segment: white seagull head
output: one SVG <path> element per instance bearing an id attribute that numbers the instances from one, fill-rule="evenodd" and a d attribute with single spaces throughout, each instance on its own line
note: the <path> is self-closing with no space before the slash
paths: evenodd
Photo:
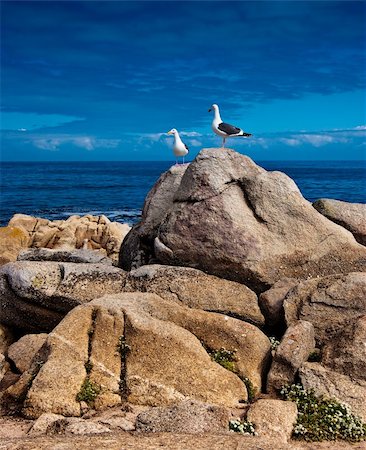
<path id="1" fill-rule="evenodd" d="M 219 110 L 219 108 L 217 104 L 213 104 L 208 111 L 208 112 L 215 111 L 215 112 Z"/>
<path id="2" fill-rule="evenodd" d="M 168 136 L 169 135 L 173 134 L 174 135 L 179 132 L 174 128 L 167 132 Z"/>

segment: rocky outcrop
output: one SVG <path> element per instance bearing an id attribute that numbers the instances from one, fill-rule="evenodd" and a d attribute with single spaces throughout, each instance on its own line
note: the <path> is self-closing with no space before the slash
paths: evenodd
<path id="1" fill-rule="evenodd" d="M 122 399 L 134 403 L 154 406 L 167 405 L 190 399 L 231 407 L 238 407 L 247 397 L 246 387 L 242 379 L 248 376 L 256 392 L 260 390 L 270 358 L 270 346 L 268 338 L 257 328 L 250 324 L 219 314 L 192 309 L 149 293 L 126 293 L 104 297 L 73 309 L 50 334 L 28 371 L 24 373 L 18 382 L 2 394 L 1 404 L 20 408 L 27 417 L 35 418 L 47 412 L 71 416 L 80 416 L 82 401 L 92 402 L 94 408 L 99 409 L 118 404 Z M 235 354 L 235 373 L 227 370 L 212 359 L 206 350 L 228 349 Z M 83 395 L 94 389 L 94 399 Z"/>
<path id="2" fill-rule="evenodd" d="M 158 265 L 148 265 L 132 271 L 128 274 L 124 291 L 154 292 L 164 299 L 178 301 L 189 307 L 214 312 L 220 312 L 252 323 L 258 326 L 264 326 L 264 318 L 259 308 L 257 295 L 244 285 L 213 276 L 193 268 Z"/>
<path id="3" fill-rule="evenodd" d="M 331 341 L 347 324 L 356 320 L 366 313 L 366 273 L 350 273 L 347 275 L 336 275 L 309 280 L 300 283 L 289 291 L 284 300 L 284 307 L 286 320 L 288 327 L 299 319 L 308 321 L 313 324 L 315 331 L 315 338 L 319 346 Z"/>
<path id="4" fill-rule="evenodd" d="M 148 231 L 143 231 L 159 184 L 155 186 L 149 196 L 150 202 L 145 205 L 145 216 L 126 238 L 122 246 L 120 262 L 124 268 L 134 267 L 154 258 L 163 264 L 195 267 L 211 274 L 243 283 L 256 291 L 263 291 L 284 277 L 308 279 L 308 277 L 361 270 L 365 267 L 366 249 L 355 241 L 351 233 L 330 221 L 316 211 L 309 202 L 304 199 L 294 182 L 281 172 L 268 172 L 258 166 L 249 158 L 227 149 L 204 149 L 185 171 L 179 183 L 169 182 L 170 174 L 165 174 L 165 181 L 175 193 L 162 214 L 157 217 L 153 226 L 148 225 Z"/>
<path id="5" fill-rule="evenodd" d="M 162 432 L 185 433 L 193 434 L 200 433 L 220 433 L 228 431 L 228 425 L 231 415 L 228 409 L 218 406 L 204 403 L 193 400 L 188 400 L 169 407 L 159 407 L 148 410 L 139 414 L 136 421 L 136 430 L 142 432 Z"/>
<path id="6" fill-rule="evenodd" d="M 296 423 L 297 417 L 297 408 L 296 404 L 292 402 L 272 399 L 260 399 L 250 407 L 247 415 L 247 419 L 254 424 L 257 435 L 261 437 L 266 437 L 272 440 L 273 443 L 283 443 L 290 440 L 294 424 Z"/>
<path id="7" fill-rule="evenodd" d="M 32 248 L 20 252 L 17 258 L 18 261 L 46 261 L 61 262 L 80 263 L 101 264 L 112 265 L 113 261 L 96 250 L 77 249 L 75 250 L 56 250 L 44 248 Z"/>
<path id="8" fill-rule="evenodd" d="M 0 227 L 0 266 L 9 262 L 15 261 L 20 250 L 27 247 L 29 242 L 29 236 L 22 228 L 14 226 L 8 226 L 6 227 Z"/>
<path id="9" fill-rule="evenodd" d="M 30 368 L 32 360 L 35 355 L 40 349 L 44 343 L 48 334 L 42 333 L 40 334 L 32 334 L 26 335 L 22 337 L 16 342 L 11 345 L 8 349 L 7 355 L 9 359 L 13 362 L 21 374 L 26 371 Z"/>
<path id="10" fill-rule="evenodd" d="M 351 408 L 352 412 L 362 418 L 363 421 L 366 421 L 366 380 L 355 379 L 346 375 L 341 374 L 328 368 L 324 367 L 318 363 L 305 362 L 299 371 L 300 379 L 305 389 L 313 389 L 316 395 L 323 395 L 328 398 L 336 398 L 339 402 L 347 404 Z"/>
<path id="11" fill-rule="evenodd" d="M 0 268 L 0 322 L 10 326 L 14 326 L 32 333 L 51 331 L 70 310 L 76 306 L 109 293 L 122 292 L 126 276 L 124 271 L 116 267 L 100 264 L 83 264 L 48 262 L 19 261 L 5 265 Z"/>
<path id="12" fill-rule="evenodd" d="M 9 226 L 21 228 L 28 236 L 28 247 L 70 250 L 84 248 L 102 252 L 113 260 L 117 261 L 120 247 L 123 240 L 130 229 L 129 225 L 110 221 L 107 217 L 87 215 L 82 217 L 78 216 L 71 216 L 65 221 L 60 220 L 50 221 L 46 219 L 29 216 L 21 214 L 15 214 L 9 222 Z"/>
<path id="13" fill-rule="evenodd" d="M 359 243 L 366 246 L 366 204 L 352 203 L 330 199 L 320 199 L 313 203 L 314 208 L 326 217 L 336 223 L 342 226 L 351 232 Z"/>
<path id="14" fill-rule="evenodd" d="M 313 351 L 315 346 L 314 331 L 313 325 L 309 322 L 303 321 L 298 321 L 291 325 L 286 331 L 279 346 L 276 350 L 268 376 L 267 385 L 267 391 L 273 394 L 279 393 L 282 387 L 293 384 L 295 380 L 295 376 L 298 370 L 304 362 L 308 360 L 309 354 Z"/>
<path id="15" fill-rule="evenodd" d="M 186 165 L 174 165 L 166 172 L 162 174 L 146 197 L 142 213 L 142 219 L 140 223 L 134 226 L 126 236 L 120 249 L 119 264 L 123 269 L 130 270 L 154 262 L 154 254 L 153 250 L 154 242 L 159 227 L 169 210 L 172 208 L 175 194 L 180 184 L 187 167 Z"/>

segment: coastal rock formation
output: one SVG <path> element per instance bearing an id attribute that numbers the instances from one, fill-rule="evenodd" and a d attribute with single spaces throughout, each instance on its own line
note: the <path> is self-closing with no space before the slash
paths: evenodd
<path id="1" fill-rule="evenodd" d="M 178 301 L 190 307 L 229 315 L 252 323 L 258 326 L 264 326 L 264 318 L 259 308 L 257 295 L 244 285 L 213 276 L 193 268 L 158 265 L 147 265 L 128 273 L 124 291 L 152 292 L 157 294 L 164 299 Z"/>
<path id="2" fill-rule="evenodd" d="M 15 261 L 20 250 L 27 247 L 29 242 L 29 236 L 22 228 L 14 226 L 8 226 L 6 227 L 0 227 L 0 266 L 9 262 Z"/>
<path id="3" fill-rule="evenodd" d="M 32 334 L 26 335 L 22 337 L 16 342 L 11 345 L 8 349 L 7 355 L 9 359 L 13 362 L 18 370 L 22 373 L 28 370 L 35 355 L 40 349 L 44 343 L 48 334 L 42 333 L 40 334 Z"/>
<path id="4" fill-rule="evenodd" d="M 366 204 L 354 203 L 350 203 L 332 199 L 320 199 L 313 203 L 314 208 L 326 217 L 336 223 L 342 226 L 351 232 L 357 241 L 363 245 L 366 245 Z"/>
<path id="5" fill-rule="evenodd" d="M 153 203 L 155 193 L 159 188 L 159 184 L 154 187 L 144 208 L 145 214 L 140 224 L 134 227 L 124 241 L 121 251 L 120 265 L 127 270 L 154 258 L 162 264 L 188 266 L 200 269 L 208 273 L 243 283 L 257 292 L 266 290 L 277 281 L 286 277 L 306 279 L 310 277 L 361 270 L 365 267 L 366 249 L 355 241 L 351 233 L 330 221 L 316 211 L 309 202 L 304 199 L 292 179 L 280 172 L 269 172 L 258 166 L 248 157 L 227 149 L 204 149 L 186 169 L 179 183 L 167 182 L 171 176 L 168 171 L 165 175 L 165 181 L 175 193 L 172 202 L 168 203 L 163 214 L 157 217 L 152 226 L 148 226 L 149 233 L 143 231 Z"/>
<path id="6" fill-rule="evenodd" d="M 228 409 L 220 406 L 207 404 L 193 400 L 189 400 L 167 407 L 159 407 L 153 408 L 139 414 L 136 421 L 136 430 L 142 432 L 154 432 L 193 433 L 218 433 L 227 432 L 228 428 L 228 424 L 231 416 Z"/>
<path id="7" fill-rule="evenodd" d="M 0 322 L 10 326 L 14 326 L 29 332 L 38 332 L 51 331 L 70 310 L 76 306 L 109 293 L 122 292 L 126 276 L 124 271 L 116 267 L 100 264 L 84 264 L 27 261 L 18 261 L 13 263 L 8 263 L 0 268 Z"/>
<path id="8" fill-rule="evenodd" d="M 34 248 L 30 249 L 24 250 L 18 254 L 17 261 L 46 261 L 63 262 L 80 263 L 101 264 L 112 265 L 113 261 L 109 258 L 105 256 L 100 252 L 96 250 L 79 249 L 73 250 L 58 250 L 43 248 Z"/>
<path id="9" fill-rule="evenodd" d="M 348 324 L 353 322 L 366 313 L 366 273 L 350 273 L 346 275 L 333 275 L 301 282 L 289 291 L 284 300 L 284 307 L 286 320 L 288 327 L 299 319 L 308 321 L 312 323 L 314 327 L 317 344 L 321 346 L 326 343 L 330 342 Z"/>
<path id="10" fill-rule="evenodd" d="M 242 379 L 249 378 L 255 391 L 259 392 L 269 363 L 270 345 L 268 338 L 255 326 L 223 315 L 192 309 L 149 293 L 125 293 L 116 295 L 109 295 L 73 309 L 49 335 L 45 343 L 33 360 L 30 369 L 23 374 L 18 382 L 3 393 L 0 400 L 3 408 L 21 408 L 26 417 L 35 418 L 46 412 L 79 417 L 86 389 L 93 387 L 96 394 L 92 401 L 92 406 L 97 409 L 115 405 L 123 399 L 133 403 L 155 406 L 172 404 L 190 399 L 231 407 L 238 407 L 247 397 L 246 387 Z M 214 361 L 208 352 L 224 349 L 235 354 L 235 373 L 226 369 Z"/>
<path id="11" fill-rule="evenodd" d="M 275 353 L 268 376 L 267 383 L 267 391 L 274 394 L 278 393 L 283 386 L 294 384 L 296 373 L 301 366 L 308 358 L 310 353 L 314 350 L 315 344 L 313 324 L 301 320 L 291 325 L 287 330 L 282 340 Z"/>
<path id="12" fill-rule="evenodd" d="M 97 216 L 87 215 L 82 217 L 78 216 L 71 216 L 65 221 L 60 220 L 50 221 L 46 219 L 20 214 L 15 214 L 9 222 L 9 226 L 21 228 L 28 236 L 28 247 L 69 250 L 83 248 L 94 250 L 98 250 L 102 252 L 113 260 L 117 261 L 120 247 L 123 240 L 130 229 L 129 225 L 110 221 L 105 215 Z"/>
<path id="13" fill-rule="evenodd" d="M 341 402 L 346 404 L 351 408 L 353 413 L 361 417 L 363 421 L 366 421 L 366 381 L 341 374 L 337 372 L 325 367 L 318 363 L 314 363 L 306 362 L 299 370 L 300 379 L 305 389 L 313 389 L 316 395 L 323 395 L 328 398 L 334 398 Z"/>

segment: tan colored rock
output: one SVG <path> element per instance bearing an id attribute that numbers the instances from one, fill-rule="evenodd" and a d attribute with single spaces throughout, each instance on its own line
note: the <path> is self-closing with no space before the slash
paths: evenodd
<path id="1" fill-rule="evenodd" d="M 286 331 L 275 353 L 268 376 L 267 383 L 267 391 L 271 393 L 278 393 L 283 386 L 294 384 L 296 374 L 301 365 L 308 359 L 309 355 L 314 349 L 315 345 L 314 332 L 314 326 L 309 322 L 300 320 L 291 325 Z"/>
<path id="2" fill-rule="evenodd" d="M 19 253 L 22 249 L 27 247 L 29 239 L 27 234 L 22 228 L 11 226 L 5 227 L 0 227 L 0 266 L 9 262 L 16 260 Z"/>
<path id="3" fill-rule="evenodd" d="M 351 232 L 357 241 L 363 245 L 366 245 L 366 204 L 356 203 L 352 203 L 331 199 L 320 199 L 313 203 L 314 208 L 326 217 L 336 223 L 342 226 Z"/>
<path id="4" fill-rule="evenodd" d="M 49 335 L 45 345 L 48 350 L 47 358 L 34 379 L 27 393 L 22 412 L 27 418 L 38 418 L 41 414 L 50 412 L 67 416 L 80 416 L 80 404 L 76 399 L 87 374 L 85 365 L 88 361 L 89 337 L 89 332 L 92 328 L 92 317 L 93 311 L 92 307 L 87 306 L 83 308 L 75 308 L 72 314 L 68 315 Z"/>
<path id="5" fill-rule="evenodd" d="M 88 435 L 105 433 L 109 433 L 110 431 L 109 427 L 96 422 L 71 417 L 69 418 L 63 418 L 56 421 L 50 424 L 47 429 L 47 434 L 61 434 L 84 435 Z"/>
<path id="6" fill-rule="evenodd" d="M 306 362 L 301 368 L 299 372 L 301 381 L 305 389 L 314 389 L 316 395 L 323 395 L 328 398 L 334 398 L 340 402 L 349 405 L 353 413 L 361 417 L 363 421 L 366 421 L 366 380 L 355 379 L 324 367 L 318 363 L 314 363 Z"/>
<path id="7" fill-rule="evenodd" d="M 247 415 L 247 419 L 255 425 L 255 430 L 259 437 L 266 437 L 273 440 L 273 442 L 286 442 L 290 440 L 294 424 L 296 423 L 297 417 L 297 407 L 294 402 L 270 399 L 260 399 L 251 406 Z"/>
<path id="8" fill-rule="evenodd" d="M 268 290 L 260 294 L 259 299 L 259 304 L 260 306 L 266 321 L 266 324 L 269 328 L 274 329 L 285 326 L 285 316 L 283 307 L 283 303 L 285 298 L 287 294 L 299 281 L 294 279 L 284 279 L 277 282 Z"/>
<path id="9" fill-rule="evenodd" d="M 1 352 L 0 355 L 0 383 L 4 377 L 4 376 L 9 369 L 10 369 L 10 365 L 9 364 L 6 360 L 4 355 Z"/>
<path id="10" fill-rule="evenodd" d="M 157 265 L 148 265 L 132 271 L 128 275 L 127 281 L 124 290 L 129 291 L 150 292 L 158 294 L 161 298 L 180 302 L 192 308 L 221 313 L 233 316 L 260 326 L 264 326 L 264 318 L 259 308 L 257 295 L 244 285 L 215 277 L 192 268 Z"/>
<path id="11" fill-rule="evenodd" d="M 366 273 L 356 273 L 358 272 L 345 275 L 334 275 L 305 281 L 300 283 L 292 289 L 286 296 L 284 303 L 286 321 L 288 326 L 294 323 L 299 319 L 309 321 L 314 325 L 316 342 L 320 345 L 329 342 L 336 336 L 343 327 L 366 313 Z"/>
<path id="12" fill-rule="evenodd" d="M 362 315 L 359 319 L 352 321 L 341 330 L 336 337 L 327 343 L 322 350 L 322 364 L 338 372 L 349 376 L 355 379 L 359 379 L 366 380 L 366 315 Z"/>
<path id="13" fill-rule="evenodd" d="M 157 217 L 160 226 L 150 226 L 146 217 L 126 237 L 121 249 L 122 267 L 129 268 L 144 264 L 144 260 L 155 257 L 158 262 L 169 265 L 190 266 L 214 275 L 243 283 L 256 292 L 263 292 L 277 281 L 287 277 L 304 279 L 319 276 L 365 270 L 366 264 L 366 249 L 355 241 L 351 233 L 330 221 L 316 211 L 308 201 L 303 198 L 294 181 L 281 172 L 268 172 L 254 163 L 250 158 L 228 149 L 203 149 L 185 171 L 178 188 L 171 180 L 170 186 L 174 186 L 174 200 L 164 211 L 164 216 Z M 153 202 L 155 190 L 159 190 L 159 182 L 148 196 Z M 168 171 L 165 175 L 168 186 L 171 176 Z"/>
<path id="14" fill-rule="evenodd" d="M 159 407 L 153 408 L 139 414 L 136 421 L 136 430 L 142 432 L 161 432 L 198 434 L 203 433 L 220 433 L 228 431 L 228 426 L 231 415 L 229 410 L 220 406 L 212 405 L 192 400 L 188 400 L 168 407 Z"/>
<path id="15" fill-rule="evenodd" d="M 44 413 L 34 422 L 32 426 L 28 432 L 29 435 L 45 434 L 47 431 L 48 427 L 52 425 L 56 421 L 64 418 L 62 415 L 50 413 Z"/>
<path id="16" fill-rule="evenodd" d="M 8 349 L 8 356 L 14 363 L 18 370 L 22 373 L 26 371 L 30 368 L 32 360 L 35 355 L 43 345 L 48 335 L 42 332 L 41 334 L 33 334 L 25 335 L 16 342 L 11 345 Z"/>
<path id="17" fill-rule="evenodd" d="M 7 226 L 11 226 L 23 228 L 27 233 L 31 236 L 34 231 L 37 227 L 38 226 L 43 225 L 48 223 L 49 221 L 46 219 L 35 218 L 35 217 L 23 214 L 15 214 L 10 220 Z"/>
<path id="18" fill-rule="evenodd" d="M 19 261 L 0 267 L 0 321 L 5 324 L 18 327 L 31 332 L 42 332 L 52 330 L 66 314 L 70 310 L 76 306 L 108 293 L 121 292 L 125 283 L 126 274 L 121 269 L 103 264 L 61 263 L 53 262 Z"/>
<path id="19" fill-rule="evenodd" d="M 36 418 L 45 413 L 53 413 L 71 416 L 80 416 L 83 397 L 77 395 L 82 392 L 85 381 L 99 388 L 91 406 L 98 409 L 116 405 L 121 400 L 143 405 L 159 406 L 172 404 L 190 399 L 231 407 L 238 407 L 247 397 L 246 387 L 239 377 L 249 377 L 255 390 L 259 391 L 270 359 L 270 345 L 267 337 L 255 326 L 224 315 L 192 309 L 150 293 L 125 293 L 103 297 L 73 309 L 49 335 L 39 353 L 44 352 L 41 363 L 35 368 L 37 355 L 28 371 L 24 373 L 18 383 L 7 390 L 2 398 L 2 404 L 12 402 L 16 411 L 25 397 L 22 412 L 28 418 Z M 235 352 L 235 374 L 213 361 L 205 348 L 217 349 L 224 348 Z"/>
<path id="20" fill-rule="evenodd" d="M 0 353 L 1 353 L 5 354 L 10 344 L 14 342 L 14 335 L 11 329 L 3 324 L 0 323 Z"/>

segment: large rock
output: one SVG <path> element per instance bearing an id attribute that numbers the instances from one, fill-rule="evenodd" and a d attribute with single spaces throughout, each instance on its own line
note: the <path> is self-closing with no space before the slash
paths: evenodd
<path id="1" fill-rule="evenodd" d="M 116 267 L 100 264 L 80 264 L 49 262 L 19 261 L 5 265 L 0 268 L 0 322 L 11 326 L 15 326 L 30 332 L 47 332 L 53 329 L 66 314 L 70 310 L 76 306 L 109 293 L 122 292 L 126 276 L 124 271 Z"/>
<path id="2" fill-rule="evenodd" d="M 11 345 L 8 349 L 8 358 L 12 360 L 19 372 L 22 373 L 26 371 L 30 368 L 32 360 L 35 355 L 40 349 L 44 343 L 48 334 L 42 333 L 40 334 L 33 334 L 25 335 L 16 342 Z"/>
<path id="3" fill-rule="evenodd" d="M 231 415 L 228 409 L 218 406 L 204 403 L 192 400 L 188 400 L 169 407 L 159 407 L 148 410 L 139 414 L 136 421 L 136 430 L 143 432 L 163 432 L 196 434 L 197 433 L 212 433 L 227 432 L 229 422 Z"/>
<path id="4" fill-rule="evenodd" d="M 264 326 L 264 318 L 259 308 L 257 295 L 244 285 L 212 276 L 198 270 L 190 268 L 159 265 L 148 265 L 132 271 L 128 275 L 127 281 L 124 290 L 156 293 L 163 298 L 181 302 L 189 307 L 227 314 L 260 326 Z"/>
<path id="5" fill-rule="evenodd" d="M 125 293 L 104 297 L 73 309 L 50 334 L 39 353 L 44 353 L 39 364 L 40 355 L 33 359 L 31 368 L 23 374 L 21 380 L 2 394 L 2 403 L 9 405 L 23 401 L 23 414 L 33 419 L 47 412 L 71 416 L 81 415 L 81 405 L 87 388 L 97 387 L 94 398 L 84 400 L 92 402 L 91 406 L 98 409 L 115 405 L 122 400 L 137 404 L 156 406 L 167 405 L 190 399 L 231 407 L 238 407 L 247 397 L 245 385 L 240 378 L 249 377 L 256 392 L 260 390 L 270 358 L 270 346 L 268 338 L 257 328 L 245 322 L 219 314 L 196 310 L 149 293 Z M 212 360 L 206 349 L 218 350 L 222 348 L 235 352 L 236 373 L 231 372 Z"/>
<path id="6" fill-rule="evenodd" d="M 318 363 L 314 363 L 306 362 L 301 368 L 299 372 L 301 381 L 305 389 L 313 389 L 317 395 L 323 395 L 328 398 L 335 398 L 340 402 L 349 405 L 354 413 L 362 418 L 363 421 L 366 421 L 366 380 L 355 379 L 346 375 L 343 375 L 337 372 L 322 366 Z"/>
<path id="7" fill-rule="evenodd" d="M 294 384 L 296 374 L 301 365 L 308 360 L 309 355 L 315 346 L 314 331 L 313 325 L 309 322 L 303 321 L 298 321 L 291 325 L 287 330 L 282 340 L 275 353 L 268 376 L 267 383 L 267 391 L 271 393 L 278 393 L 283 386 Z"/>
<path id="8" fill-rule="evenodd" d="M 134 226 L 126 236 L 120 251 L 119 264 L 123 269 L 130 270 L 148 264 L 154 261 L 154 254 L 153 250 L 154 242 L 159 227 L 165 216 L 173 205 L 174 197 L 183 177 L 188 165 L 174 165 L 166 172 L 162 174 L 146 197 L 142 213 L 142 221 L 138 224 Z"/>
<path id="9" fill-rule="evenodd" d="M 20 252 L 17 258 L 18 261 L 49 261 L 60 262 L 83 263 L 90 263 L 95 264 L 102 263 L 108 265 L 112 265 L 112 260 L 96 250 L 79 249 L 71 250 L 56 250 L 44 248 L 31 248 Z"/>
<path id="10" fill-rule="evenodd" d="M 330 341 L 324 347 L 322 351 L 322 364 L 338 372 L 349 376 L 355 379 L 361 379 L 366 380 L 366 314 L 358 319 L 349 323 Z"/>
<path id="11" fill-rule="evenodd" d="M 127 225 L 116 222 L 111 222 L 105 215 L 97 216 L 87 215 L 82 217 L 78 216 L 71 216 L 65 221 L 60 220 L 50 221 L 46 219 L 29 216 L 21 214 L 15 214 L 9 222 L 9 226 L 17 227 L 23 230 L 29 236 L 28 247 L 70 250 L 84 248 L 94 250 L 98 250 L 109 257 L 113 260 L 117 261 L 121 244 L 124 238 L 131 228 Z"/>
<path id="12" fill-rule="evenodd" d="M 261 437 L 266 437 L 274 442 L 279 443 L 287 442 L 291 437 L 292 431 L 297 419 L 297 405 L 293 402 L 271 399 L 260 399 L 251 406 L 247 415 L 247 419 L 254 424 L 256 433 Z"/>
<path id="13" fill-rule="evenodd" d="M 175 194 L 162 215 L 157 218 L 153 226 L 148 226 L 148 232 L 142 231 L 148 221 L 145 216 L 126 238 L 121 248 L 121 264 L 125 269 L 144 264 L 145 259 L 155 258 L 164 264 L 194 267 L 214 275 L 244 283 L 256 291 L 263 291 L 284 277 L 305 279 L 321 275 L 361 270 L 366 266 L 366 249 L 355 241 L 351 233 L 330 221 L 316 211 L 309 202 L 304 199 L 292 179 L 280 172 L 269 172 L 258 166 L 249 158 L 227 149 L 206 149 L 201 151 L 194 161 L 186 169 L 179 185 L 168 181 L 172 176 L 167 172 L 165 182 Z M 154 191 L 160 188 L 155 186 L 149 196 L 150 204 L 145 206 L 148 212 L 154 199 Z"/>
<path id="14" fill-rule="evenodd" d="M 6 227 L 0 227 L 0 266 L 9 262 L 15 261 L 20 250 L 27 247 L 29 239 L 28 235 L 22 228 L 13 226 L 8 226 Z"/>
<path id="15" fill-rule="evenodd" d="M 351 232 L 359 243 L 366 245 L 366 204 L 352 203 L 331 199 L 320 199 L 313 203 L 314 208 L 326 217 L 336 223 L 342 226 Z"/>
<path id="16" fill-rule="evenodd" d="M 300 283 L 289 291 L 284 300 L 284 305 L 286 321 L 288 326 L 300 319 L 308 321 L 314 325 L 316 341 L 320 346 L 330 341 L 348 324 L 366 313 L 366 273 L 350 273 L 346 275 L 336 275 L 304 281 Z"/>

